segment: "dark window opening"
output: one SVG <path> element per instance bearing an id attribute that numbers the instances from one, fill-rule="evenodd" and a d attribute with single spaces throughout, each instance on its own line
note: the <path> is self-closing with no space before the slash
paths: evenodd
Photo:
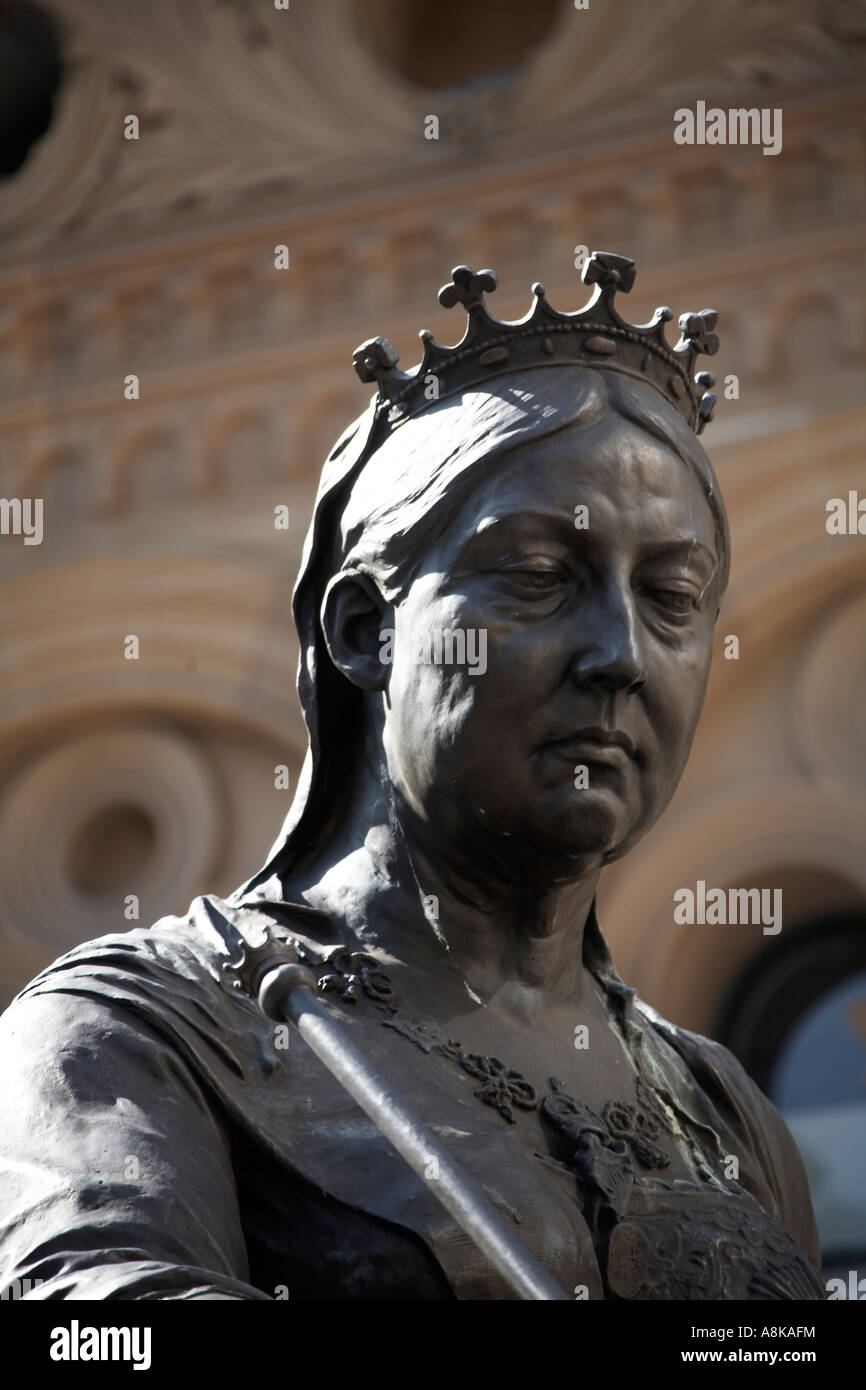
<path id="1" fill-rule="evenodd" d="M 736 1056 L 782 1114 L 796 1142 L 806 1168 L 825 1261 L 825 1272 L 841 1278 L 842 1286 L 853 1268 L 859 1280 L 866 1272 L 866 1194 L 862 1178 L 866 1168 L 866 919 L 859 915 L 831 916 L 808 924 L 751 962 L 733 989 L 714 1033 Z"/>
<path id="2" fill-rule="evenodd" d="M 37 8 L 28 4 L 9 3 L 0 5 L 0 178 L 7 178 L 17 173 L 24 164 L 33 146 L 48 130 L 54 111 L 54 105 L 62 74 L 59 40 L 55 28 L 49 17 Z"/>
<path id="3" fill-rule="evenodd" d="M 356 24 L 365 42 L 395 71 L 414 84 L 431 89 L 443 89 L 489 81 L 522 68 L 532 52 L 550 35 L 561 9 L 558 0 L 534 0 L 531 5 L 518 0 L 433 0 L 429 3 L 406 4 L 404 0 L 365 0 L 356 6 Z"/>

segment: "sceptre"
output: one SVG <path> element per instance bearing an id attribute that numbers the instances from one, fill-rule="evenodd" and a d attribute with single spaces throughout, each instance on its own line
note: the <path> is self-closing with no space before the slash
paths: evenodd
<path id="1" fill-rule="evenodd" d="M 250 987 L 264 1013 L 273 1020 L 290 1022 L 307 1044 L 522 1300 L 565 1300 L 569 1298 L 466 1175 L 457 1162 L 406 1105 L 355 1044 L 342 1025 L 333 1019 L 314 996 L 319 984 L 314 973 L 295 959 L 286 961 L 288 948 L 258 958 Z"/>

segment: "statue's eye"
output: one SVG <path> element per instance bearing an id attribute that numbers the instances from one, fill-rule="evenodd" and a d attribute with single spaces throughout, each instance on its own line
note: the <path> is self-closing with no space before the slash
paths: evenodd
<path id="1" fill-rule="evenodd" d="M 648 590 L 653 602 L 671 616 L 682 618 L 689 617 L 695 606 L 695 597 L 686 591 L 654 588 Z"/>
<path id="2" fill-rule="evenodd" d="M 528 587 L 540 590 L 545 590 L 561 582 L 561 577 L 557 571 L 533 570 L 525 570 L 512 572 L 520 577 L 520 582 Z"/>
<path id="3" fill-rule="evenodd" d="M 507 566 L 501 572 L 511 588 L 523 595 L 530 595 L 542 597 L 552 594 L 566 582 L 566 577 L 559 567 L 541 567 L 524 568 L 517 566 Z"/>

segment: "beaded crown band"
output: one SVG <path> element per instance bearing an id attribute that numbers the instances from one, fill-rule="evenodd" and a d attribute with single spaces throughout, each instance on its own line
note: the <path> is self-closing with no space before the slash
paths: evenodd
<path id="1" fill-rule="evenodd" d="M 558 312 L 546 301 L 543 284 L 533 284 L 535 303 L 527 316 L 513 323 L 490 315 L 483 297 L 497 288 L 497 277 L 491 269 L 476 272 L 464 265 L 454 268 L 450 282 L 439 291 L 439 303 L 448 309 L 462 302 L 469 316 L 462 341 L 451 347 L 436 342 L 431 332 L 422 330 L 423 358 L 415 371 L 405 372 L 398 368 L 398 354 L 388 340 L 377 336 L 354 350 L 354 367 L 363 382 L 378 384 L 378 410 L 393 428 L 438 400 L 500 374 L 523 368 L 569 364 L 613 370 L 645 380 L 662 393 L 697 434 L 711 418 L 716 398 L 708 389 L 715 384 L 715 375 L 705 370 L 691 376 L 697 356 L 717 352 L 716 311 L 708 309 L 679 316 L 680 339 L 673 348 L 667 341 L 663 326 L 674 317 L 669 307 L 658 307 L 648 325 L 632 325 L 620 317 L 614 303 L 617 290 L 628 294 L 635 280 L 635 262 L 618 254 L 594 251 L 583 266 L 582 282 L 596 287 L 586 307 L 574 313 Z"/>

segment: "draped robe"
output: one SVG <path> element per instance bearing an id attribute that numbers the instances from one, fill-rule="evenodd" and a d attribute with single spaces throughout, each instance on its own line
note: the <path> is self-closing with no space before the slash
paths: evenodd
<path id="1" fill-rule="evenodd" d="M 325 918 L 301 906 L 247 898 L 243 907 L 202 896 L 187 915 L 80 945 L 27 985 L 0 1021 L 0 1286 L 43 1299 L 184 1299 L 207 1293 L 242 1299 L 501 1299 L 515 1295 L 296 1033 L 281 1039 L 233 970 L 264 931 L 326 954 L 346 941 Z M 616 975 L 593 910 L 585 933 L 584 958 L 642 1050 L 643 1065 L 678 1101 L 699 1132 L 717 1135 L 721 1151 L 739 1158 L 738 1195 L 672 1191 L 666 1227 L 644 1225 L 648 1267 L 619 1273 L 619 1294 L 608 1288 L 572 1172 L 539 1146 L 528 1147 L 495 1109 L 478 1102 L 476 1080 L 440 1056 L 415 1046 L 363 998 L 354 1006 L 322 997 L 418 1116 L 429 1125 L 563 1288 L 579 1297 L 822 1298 L 817 1237 L 802 1161 L 781 1117 L 725 1047 L 660 1020 Z"/>

